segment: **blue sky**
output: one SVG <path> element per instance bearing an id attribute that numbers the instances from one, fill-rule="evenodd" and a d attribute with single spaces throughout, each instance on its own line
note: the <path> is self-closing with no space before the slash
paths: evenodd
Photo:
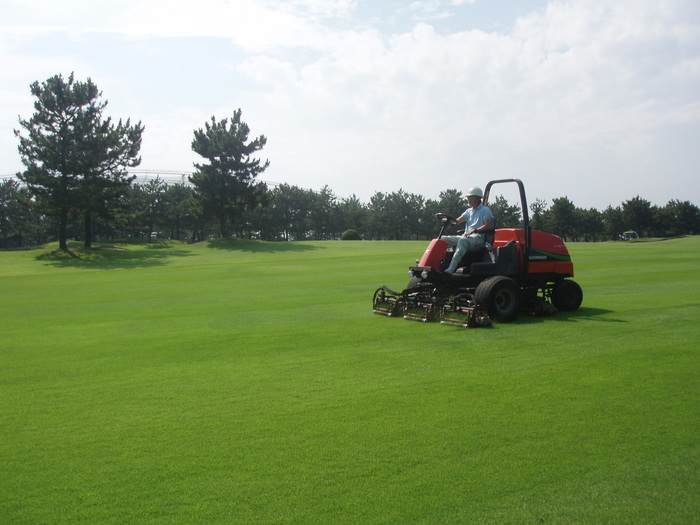
<path id="1" fill-rule="evenodd" d="M 0 177 L 21 170 L 13 129 L 33 112 L 29 85 L 58 73 L 93 79 L 109 102 L 107 115 L 144 122 L 145 128 L 141 169 L 188 171 L 199 160 L 190 148 L 193 132 L 212 116 L 224 118 L 240 107 L 253 135 L 264 134 L 269 142 L 260 155 L 272 162 L 261 178 L 317 190 L 327 184 L 340 198 L 355 194 L 366 202 L 373 193 L 403 190 L 435 199 L 443 189 L 483 185 L 490 179 L 518 177 L 525 181 L 530 201 L 566 196 L 579 207 L 603 209 L 638 195 L 661 206 L 672 198 L 700 203 L 700 4 L 695 0 L 569 0 L 563 1 L 515 0 L 201 0 L 197 3 L 166 0 L 0 0 Z"/>

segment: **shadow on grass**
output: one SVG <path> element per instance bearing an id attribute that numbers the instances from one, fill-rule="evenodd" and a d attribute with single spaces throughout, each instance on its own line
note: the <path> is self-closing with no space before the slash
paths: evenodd
<path id="1" fill-rule="evenodd" d="M 155 243 L 141 246 L 135 249 L 127 246 L 101 246 L 87 249 L 77 244 L 69 244 L 67 252 L 58 249 L 38 255 L 36 260 L 52 266 L 64 268 L 107 269 L 125 269 L 161 266 L 166 264 L 168 259 L 174 257 L 186 257 L 195 255 L 191 251 L 180 249 L 176 246 L 166 243 Z"/>
<path id="2" fill-rule="evenodd" d="M 621 319 L 608 317 L 601 317 L 615 312 L 614 311 L 605 309 L 586 307 L 581 307 L 577 310 L 569 312 L 558 312 L 555 317 L 559 318 L 563 321 L 593 321 L 609 323 L 626 323 L 629 321 Z"/>
<path id="3" fill-rule="evenodd" d="M 626 323 L 629 321 L 607 317 L 601 317 L 614 312 L 610 310 L 588 307 L 581 307 L 574 311 L 565 311 L 557 312 L 553 315 L 533 316 L 522 315 L 519 319 L 528 322 L 548 322 L 553 321 L 568 322 L 591 321 L 609 323 Z"/>
<path id="4" fill-rule="evenodd" d="M 232 251 L 237 251 L 261 253 L 288 252 L 300 252 L 317 250 L 324 248 L 317 246 L 309 245 L 304 243 L 294 242 L 271 242 L 252 240 L 219 238 L 207 242 L 207 247 L 212 249 Z"/>

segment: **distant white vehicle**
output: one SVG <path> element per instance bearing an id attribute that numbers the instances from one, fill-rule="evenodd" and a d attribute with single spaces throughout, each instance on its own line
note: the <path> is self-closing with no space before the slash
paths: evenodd
<path id="1" fill-rule="evenodd" d="M 626 231 L 621 235 L 621 239 L 625 241 L 636 240 L 640 239 L 639 238 L 639 234 L 635 231 Z"/>

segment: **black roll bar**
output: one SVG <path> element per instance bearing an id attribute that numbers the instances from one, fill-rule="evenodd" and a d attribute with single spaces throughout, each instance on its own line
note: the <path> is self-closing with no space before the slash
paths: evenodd
<path id="1" fill-rule="evenodd" d="M 523 218 L 523 225 L 525 236 L 525 243 L 523 257 L 523 272 L 527 272 L 529 263 L 529 255 L 531 244 L 531 231 L 529 223 L 529 218 L 527 200 L 523 183 L 520 179 L 501 179 L 497 180 L 489 181 L 485 187 L 483 201 L 484 205 L 488 205 L 488 200 L 490 193 L 491 187 L 496 184 L 505 183 L 517 183 L 520 195 Z"/>

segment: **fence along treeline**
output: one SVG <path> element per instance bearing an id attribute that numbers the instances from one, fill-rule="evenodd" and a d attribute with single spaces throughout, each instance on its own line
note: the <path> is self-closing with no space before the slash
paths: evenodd
<path id="1" fill-rule="evenodd" d="M 458 214 L 468 206 L 464 194 L 458 189 L 447 189 L 435 200 L 400 190 L 390 193 L 377 192 L 365 203 L 357 197 L 338 198 L 328 186 L 316 191 L 285 184 L 270 188 L 261 183 L 258 206 L 245 210 L 231 226 L 229 234 L 234 237 L 270 241 L 360 239 L 375 240 L 420 240 L 433 238 L 437 227 L 435 212 Z M 591 241 L 616 240 L 623 231 L 635 230 L 643 237 L 664 237 L 693 234 L 700 230 L 700 208 L 687 201 L 671 200 L 663 208 L 637 196 L 616 207 L 610 206 L 603 211 L 579 208 L 566 197 L 556 198 L 549 204 L 540 198 L 531 203 L 529 212 L 533 228 L 558 234 L 569 241 Z M 134 241 L 151 242 L 157 238 L 196 242 L 220 236 L 218 219 L 205 219 L 196 211 L 195 189 L 182 183 L 167 183 L 158 176 L 146 182 L 132 183 L 120 199 L 117 213 L 109 219 L 93 217 L 92 232 L 95 242 Z M 13 179 L 0 180 L 0 245 L 5 249 L 43 244 L 59 239 L 60 218 L 38 212 L 31 204 L 34 198 L 29 189 Z M 498 221 L 498 227 L 521 227 L 521 208 L 497 195 L 489 205 Z M 83 241 L 86 231 L 83 217 L 75 215 L 66 222 L 67 238 Z"/>

